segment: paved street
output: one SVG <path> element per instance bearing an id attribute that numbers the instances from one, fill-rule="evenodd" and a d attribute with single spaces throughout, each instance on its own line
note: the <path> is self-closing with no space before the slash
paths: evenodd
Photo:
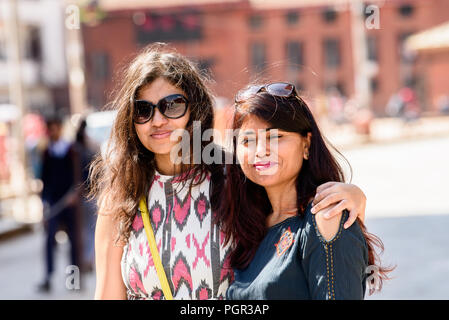
<path id="1" fill-rule="evenodd" d="M 367 195 L 366 223 L 368 230 L 381 238 L 385 247 L 383 258 L 385 264 L 396 264 L 398 268 L 391 274 L 395 279 L 386 282 L 381 293 L 373 295 L 368 299 L 449 299 L 449 249 L 447 245 L 449 241 L 449 209 L 448 188 L 446 184 L 449 180 L 449 136 L 387 145 L 373 145 L 344 152 L 353 169 L 353 182 L 361 187 Z"/>
<path id="2" fill-rule="evenodd" d="M 385 265 L 396 264 L 397 268 L 392 275 L 394 279 L 386 282 L 381 293 L 365 297 L 369 299 L 449 299 L 449 235 L 447 231 L 449 224 L 449 201 L 446 183 L 449 182 L 449 136 L 385 145 L 372 145 L 344 151 L 344 154 L 351 163 L 353 171 L 353 182 L 364 190 L 368 198 L 366 223 L 368 230 L 381 238 L 385 246 L 383 261 Z M 65 265 L 69 263 L 68 254 L 68 243 L 59 247 L 57 255 L 57 271 L 54 277 L 54 292 L 47 295 L 35 294 L 34 287 L 43 275 L 43 237 L 42 230 L 37 230 L 33 233 L 0 243 L 0 299 L 89 299 L 93 298 L 94 282 L 94 274 L 88 275 L 81 287 L 82 291 L 70 291 L 65 288 L 66 276 Z"/>
<path id="3" fill-rule="evenodd" d="M 89 274 L 81 279 L 80 290 L 70 290 L 66 288 L 66 282 L 68 278 L 72 273 L 66 274 L 66 268 L 70 263 L 68 242 L 58 246 L 55 255 L 55 270 L 52 283 L 54 289 L 49 293 L 44 294 L 36 292 L 36 286 L 42 279 L 44 275 L 44 245 L 45 241 L 43 229 L 39 228 L 33 232 L 0 243 L 0 299 L 59 299 L 63 300 L 82 299 L 92 299 L 94 295 L 95 283 L 95 278 L 94 273 Z"/>

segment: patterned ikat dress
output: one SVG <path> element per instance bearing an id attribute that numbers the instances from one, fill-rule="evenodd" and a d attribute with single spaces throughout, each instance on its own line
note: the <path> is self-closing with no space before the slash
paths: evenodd
<path id="1" fill-rule="evenodd" d="M 234 280 L 234 275 L 229 263 L 230 248 L 224 244 L 224 235 L 212 221 L 212 213 L 209 195 L 210 175 L 199 185 L 193 187 L 189 195 L 189 179 L 184 186 L 180 176 L 165 176 L 156 172 L 147 201 L 151 223 L 161 258 L 171 289 L 174 299 L 225 299 L 228 285 Z M 132 229 L 128 243 L 124 248 L 121 263 L 122 276 L 127 289 L 128 299 L 164 299 L 160 284 L 152 258 L 143 224 L 141 213 L 138 210 L 132 225 Z M 189 178 L 199 179 L 199 176 Z"/>

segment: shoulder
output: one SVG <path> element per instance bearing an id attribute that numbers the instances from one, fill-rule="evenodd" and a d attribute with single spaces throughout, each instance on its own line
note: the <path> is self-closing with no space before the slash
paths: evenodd
<path id="1" fill-rule="evenodd" d="M 348 216 L 348 212 L 346 210 L 342 213 L 329 219 L 324 219 L 324 212 L 319 212 L 315 214 L 311 214 L 311 205 L 309 205 L 305 211 L 304 216 L 304 224 L 303 231 L 305 236 L 316 238 L 323 242 L 328 242 L 337 240 L 340 236 L 343 230 L 343 224 L 346 220 Z"/>
<path id="2" fill-rule="evenodd" d="M 341 225 L 343 221 L 342 219 L 343 213 L 335 216 L 329 219 L 325 219 L 324 216 L 324 212 L 318 212 L 314 217 L 316 222 L 316 226 L 317 230 L 322 237 L 327 241 L 331 241 L 338 233 Z"/>
<path id="3" fill-rule="evenodd" d="M 349 215 L 348 211 L 344 209 L 343 213 L 332 219 L 327 220 L 319 215 L 312 214 L 310 210 L 305 213 L 302 230 L 300 235 L 301 243 L 301 248 L 303 257 L 318 256 L 327 256 L 329 248 L 333 248 L 335 252 L 344 253 L 345 256 L 358 257 L 363 257 L 366 261 L 368 248 L 365 236 L 358 222 L 353 223 L 349 228 L 344 229 L 343 225 Z M 339 256 L 342 257 L 341 253 Z"/>
<path id="4" fill-rule="evenodd" d="M 347 220 L 349 216 L 349 212 L 345 210 L 340 214 L 330 219 L 325 219 L 320 213 L 312 214 L 309 207 L 305 213 L 302 234 L 303 240 L 307 240 L 306 243 L 319 243 L 328 244 L 339 243 L 342 245 L 359 246 L 366 247 L 366 240 L 361 227 L 357 221 L 352 224 L 349 228 L 344 229 L 343 225 Z"/>

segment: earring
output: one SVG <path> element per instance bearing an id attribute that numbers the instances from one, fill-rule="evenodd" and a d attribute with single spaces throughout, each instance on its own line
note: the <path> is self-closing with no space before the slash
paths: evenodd
<path id="1" fill-rule="evenodd" d="M 307 148 L 304 153 L 304 159 L 307 160 L 308 160 L 309 156 L 309 152 Z"/>

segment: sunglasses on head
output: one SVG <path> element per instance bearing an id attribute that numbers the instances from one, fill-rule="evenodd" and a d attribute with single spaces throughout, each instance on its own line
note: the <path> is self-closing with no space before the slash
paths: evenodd
<path id="1" fill-rule="evenodd" d="M 278 82 L 265 85 L 254 85 L 247 88 L 238 92 L 235 98 L 235 103 L 239 103 L 243 102 L 261 92 L 266 92 L 274 96 L 287 98 L 292 96 L 296 96 L 296 90 L 294 85 L 289 83 L 281 82 Z"/>
<path id="2" fill-rule="evenodd" d="M 180 118 L 185 115 L 188 107 L 188 99 L 184 96 L 180 94 L 174 94 L 165 97 L 158 101 L 156 105 L 148 101 L 144 100 L 135 100 L 134 105 L 134 122 L 138 124 L 143 124 L 149 121 L 153 117 L 155 108 L 158 108 L 161 114 L 165 117 L 171 119 L 176 119 Z"/>

